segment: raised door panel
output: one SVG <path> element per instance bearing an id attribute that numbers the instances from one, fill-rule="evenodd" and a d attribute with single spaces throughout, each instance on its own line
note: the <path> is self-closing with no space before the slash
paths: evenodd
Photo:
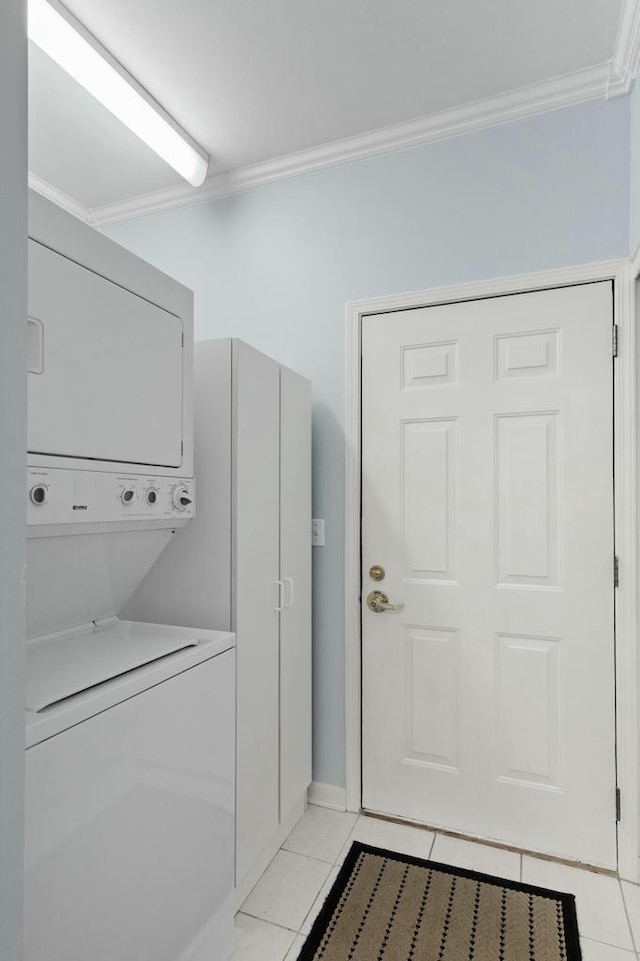
<path id="1" fill-rule="evenodd" d="M 455 503 L 456 419 L 450 418 L 443 420 L 411 420 L 402 422 L 401 456 L 402 491 L 401 512 L 405 579 L 419 581 L 455 581 Z"/>
<path id="2" fill-rule="evenodd" d="M 404 744 L 403 761 L 454 772 L 458 770 L 458 707 L 460 663 L 460 646 L 457 631 L 404 626 L 403 650 L 404 670 Z"/>
<path id="3" fill-rule="evenodd" d="M 495 417 L 497 557 L 497 579 L 499 584 L 526 585 L 549 588 L 558 588 L 559 558 L 559 435 L 559 412 L 517 414 Z"/>
<path id="4" fill-rule="evenodd" d="M 284 587 L 284 607 L 281 615 L 280 642 L 280 818 L 284 821 L 311 782 L 311 555 L 310 536 L 311 514 L 311 413 L 310 406 L 311 386 L 308 380 L 283 367 L 281 371 L 280 500 L 280 566 Z"/>
<path id="5" fill-rule="evenodd" d="M 237 634 L 237 769 L 236 800 L 236 885 L 240 883 L 277 831 L 279 819 L 279 596 L 277 581 L 279 577 L 280 365 L 239 341 L 233 341 L 234 408 L 233 413 L 233 469 L 234 477 L 233 546 L 234 596 L 232 628 Z"/>

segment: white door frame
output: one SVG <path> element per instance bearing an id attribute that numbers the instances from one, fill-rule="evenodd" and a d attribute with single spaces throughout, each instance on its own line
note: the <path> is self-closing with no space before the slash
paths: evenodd
<path id="1" fill-rule="evenodd" d="M 619 589 L 615 592 L 616 644 L 617 750 L 618 786 L 621 792 L 621 819 L 618 825 L 618 867 L 620 876 L 637 883 L 640 879 L 639 720 L 637 592 L 636 463 L 636 364 L 635 279 L 640 270 L 640 253 L 636 263 L 620 260 L 502 278 L 354 302 L 347 305 L 346 400 L 345 629 L 346 808 L 358 812 L 361 806 L 361 615 L 360 603 L 361 559 L 361 330 L 365 315 L 611 279 L 614 283 L 614 317 L 619 329 L 619 355 L 614 367 L 615 529 L 616 549 L 620 565 Z"/>

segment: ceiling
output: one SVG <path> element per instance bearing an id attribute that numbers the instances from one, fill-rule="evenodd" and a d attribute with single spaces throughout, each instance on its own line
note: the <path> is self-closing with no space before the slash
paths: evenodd
<path id="1" fill-rule="evenodd" d="M 226 173 L 413 121 L 570 74 L 593 85 L 594 68 L 610 65 L 620 48 L 621 27 L 632 24 L 633 0 L 283 0 L 69 0 L 66 6 L 211 155 L 211 179 Z M 185 182 L 35 47 L 30 44 L 30 172 L 86 209 L 100 209 L 159 191 L 180 189 Z"/>

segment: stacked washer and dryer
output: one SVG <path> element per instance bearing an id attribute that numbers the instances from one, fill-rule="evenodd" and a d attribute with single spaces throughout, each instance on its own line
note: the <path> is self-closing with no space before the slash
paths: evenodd
<path id="1" fill-rule="evenodd" d="M 229 633 L 123 621 L 117 614 L 172 537 L 194 514 L 192 382 L 193 317 L 191 292 L 37 195 L 30 197 L 28 485 L 26 750 L 25 961 L 228 961 L 233 951 L 234 637 Z"/>

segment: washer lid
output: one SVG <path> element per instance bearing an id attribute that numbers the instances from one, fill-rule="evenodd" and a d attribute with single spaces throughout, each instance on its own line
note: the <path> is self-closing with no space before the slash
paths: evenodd
<path id="1" fill-rule="evenodd" d="M 92 631 L 80 631 L 29 645 L 26 654 L 26 708 L 34 712 L 42 712 L 68 698 L 181 650 L 199 645 L 198 637 L 179 636 L 170 629 L 155 628 L 151 633 L 145 624 L 140 631 L 134 623 L 117 621 Z"/>

